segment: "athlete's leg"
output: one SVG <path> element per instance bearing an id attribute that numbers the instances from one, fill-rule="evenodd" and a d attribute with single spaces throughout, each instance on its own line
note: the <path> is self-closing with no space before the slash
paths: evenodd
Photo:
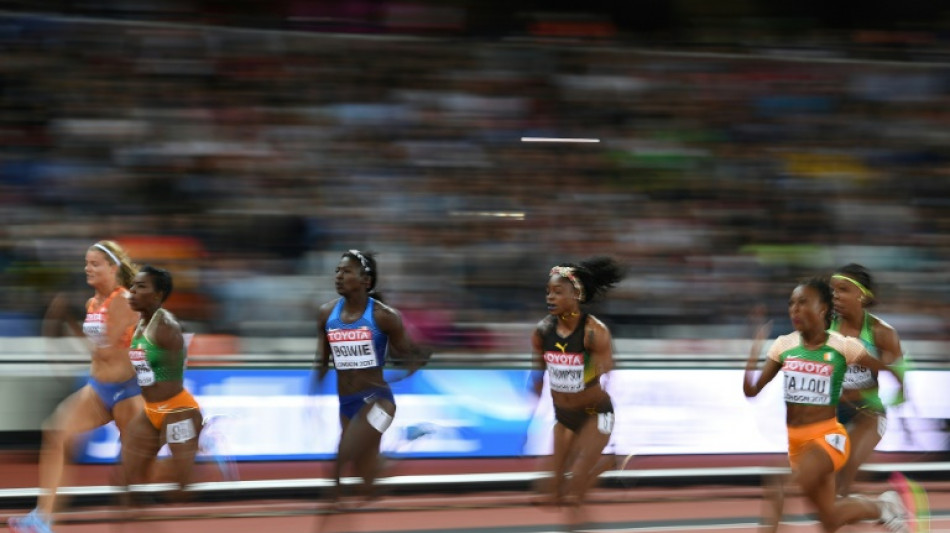
<path id="1" fill-rule="evenodd" d="M 199 438 L 202 427 L 202 418 L 200 410 L 196 408 L 192 408 L 168 414 L 165 418 L 160 438 L 168 444 L 171 454 L 171 462 L 174 473 L 174 480 L 179 487 L 174 494 L 175 500 L 183 500 L 186 494 L 184 490 L 192 481 L 195 459 L 198 450 Z"/>
<path id="2" fill-rule="evenodd" d="M 834 532 L 842 526 L 865 520 L 878 520 L 881 516 L 881 507 L 877 502 L 861 498 L 837 498 L 834 489 L 834 465 L 828 451 L 818 445 L 812 445 L 807 447 L 801 455 L 797 477 L 804 493 L 816 508 L 824 531 L 828 533 Z"/>
<path id="3" fill-rule="evenodd" d="M 886 424 L 886 418 L 871 410 L 864 409 L 858 411 L 847 428 L 851 442 L 851 453 L 845 465 L 837 474 L 836 491 L 839 496 L 846 496 L 850 494 L 852 485 L 860 468 L 870 457 L 882 437 L 881 432 L 882 424 Z"/>
<path id="4" fill-rule="evenodd" d="M 569 530 L 574 531 L 583 527 L 587 522 L 587 513 L 584 505 L 589 489 L 596 483 L 604 465 L 602 452 L 609 440 L 612 427 L 604 427 L 602 419 L 597 418 L 613 413 L 602 413 L 589 418 L 575 437 L 570 462 L 570 479 L 567 500 L 570 504 L 568 524 Z"/>
<path id="5" fill-rule="evenodd" d="M 788 488 L 792 483 L 796 483 L 794 474 L 777 474 L 765 476 L 763 480 L 763 517 L 760 530 L 761 533 L 775 533 L 777 530 L 783 516 L 785 496 Z"/>
<path id="6" fill-rule="evenodd" d="M 57 495 L 58 488 L 66 481 L 66 461 L 76 436 L 106 424 L 113 419 L 91 386 L 87 384 L 64 400 L 44 424 L 42 445 L 39 466 L 39 472 L 41 492 L 38 500 L 37 509 L 43 515 L 50 518 L 59 506 Z"/>
<path id="7" fill-rule="evenodd" d="M 120 439 L 122 438 L 124 430 L 128 423 L 140 414 L 144 412 L 145 403 L 141 395 L 136 395 L 124 399 L 118 402 L 113 406 L 111 415 L 120 433 Z"/>
<path id="8" fill-rule="evenodd" d="M 556 422 L 553 428 L 553 454 L 548 458 L 548 464 L 545 470 L 551 472 L 551 477 L 539 483 L 538 487 L 540 492 L 545 495 L 544 500 L 546 504 L 561 505 L 563 498 L 568 459 L 573 450 L 575 433 L 559 422 Z"/>
<path id="9" fill-rule="evenodd" d="M 143 410 L 131 420 L 126 422 L 122 435 L 122 447 L 120 468 L 121 478 L 120 485 L 127 489 L 120 497 L 121 503 L 127 506 L 132 506 L 137 503 L 128 489 L 130 485 L 146 483 L 151 480 L 150 472 L 156 456 L 161 446 L 160 433 L 152 424 L 144 410 Z"/>
<path id="10" fill-rule="evenodd" d="M 816 444 L 806 445 L 806 447 L 799 456 L 796 477 L 805 496 L 816 509 L 824 533 L 831 533 L 838 529 L 840 523 L 835 515 L 834 468 L 833 462 L 826 451 Z"/>
<path id="11" fill-rule="evenodd" d="M 604 427 L 599 419 L 606 416 L 612 416 L 612 413 L 601 413 L 592 417 L 585 423 L 576 439 L 575 449 L 576 453 L 571 469 L 571 499 L 573 504 L 582 504 L 585 500 L 587 492 L 597 481 L 599 474 L 603 472 L 604 465 L 602 452 L 608 443 L 612 427 Z"/>
<path id="12" fill-rule="evenodd" d="M 379 460 L 381 437 L 389 426 L 395 414 L 396 405 L 385 397 L 363 407 L 355 420 L 350 425 L 350 438 L 356 441 L 353 458 L 356 473 L 362 480 L 360 491 L 364 497 L 371 498 L 374 494 L 375 482 L 379 469 Z"/>

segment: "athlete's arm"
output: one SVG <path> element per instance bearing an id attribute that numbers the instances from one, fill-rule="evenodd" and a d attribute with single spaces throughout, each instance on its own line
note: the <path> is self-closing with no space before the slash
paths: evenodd
<path id="1" fill-rule="evenodd" d="M 78 337 L 85 338 L 84 334 L 78 320 L 70 311 L 68 303 L 68 299 L 65 293 L 58 293 L 52 300 L 45 313 L 42 326 L 44 336 L 53 337 L 60 337 L 62 334 L 62 325 L 65 324 L 68 328 L 70 333 Z"/>
<path id="2" fill-rule="evenodd" d="M 96 354 L 111 357 L 121 357 L 126 359 L 130 345 L 132 331 L 139 319 L 139 313 L 132 310 L 125 296 L 117 295 L 110 300 L 108 308 L 106 323 L 106 345 L 95 347 Z"/>
<path id="3" fill-rule="evenodd" d="M 543 351 L 542 328 L 545 321 L 542 320 L 535 329 L 532 335 L 532 363 L 533 367 L 529 375 L 529 385 L 532 391 L 536 396 L 540 396 L 543 386 L 543 373 L 545 368 L 545 364 L 543 356 Z"/>
<path id="4" fill-rule="evenodd" d="M 877 320 L 873 328 L 875 344 L 878 348 L 881 361 L 888 365 L 892 365 L 896 364 L 903 358 L 903 354 L 898 333 L 893 327 L 882 321 Z"/>
<path id="5" fill-rule="evenodd" d="M 903 383 L 903 373 L 898 365 L 888 365 L 883 361 L 871 355 L 860 341 L 855 338 L 845 336 L 842 351 L 849 365 L 855 364 L 867 367 L 876 372 L 886 371 L 892 374 L 898 382 L 901 390 L 898 398 L 902 397 Z"/>
<path id="6" fill-rule="evenodd" d="M 156 345 L 163 350 L 169 360 L 169 366 L 177 368 L 177 366 L 183 364 L 184 352 L 184 340 L 180 324 L 172 317 L 166 314 L 163 320 L 158 324 L 154 333 L 154 340 Z"/>
<path id="7" fill-rule="evenodd" d="M 329 371 L 329 364 L 331 351 L 326 333 L 326 324 L 332 309 L 337 301 L 332 301 L 321 306 L 318 313 L 317 327 L 318 341 L 318 349 L 314 361 L 314 366 L 317 371 L 316 374 L 317 379 L 322 380 Z"/>
<path id="8" fill-rule="evenodd" d="M 875 344 L 878 348 L 881 361 L 888 365 L 892 373 L 899 374 L 899 379 L 900 387 L 898 391 L 896 403 L 903 403 L 906 399 L 906 394 L 903 381 L 905 375 L 906 367 L 898 331 L 888 324 L 878 319 L 873 327 Z"/>
<path id="9" fill-rule="evenodd" d="M 757 331 L 745 368 L 743 386 L 743 391 L 746 397 L 755 397 L 777 375 L 781 368 L 780 362 L 772 357 L 767 357 L 765 364 L 761 372 L 756 380 L 755 374 L 758 364 L 758 359 L 764 342 L 770 333 L 771 329 L 771 322 L 769 321 L 757 329 Z"/>
<path id="10" fill-rule="evenodd" d="M 595 376 L 593 379 L 598 379 L 612 370 L 614 365 L 612 353 L 613 353 L 613 346 L 611 334 L 609 330 L 604 323 L 592 316 L 589 317 L 585 331 L 584 345 L 590 355 Z"/>
<path id="11" fill-rule="evenodd" d="M 904 374 L 902 369 L 899 364 L 891 365 L 886 364 L 881 360 L 869 354 L 862 346 L 863 353 L 857 358 L 857 364 L 867 367 L 876 372 L 886 371 L 893 375 L 899 384 L 899 390 L 898 395 L 899 401 L 903 401 L 903 382 Z"/>
<path id="12" fill-rule="evenodd" d="M 381 331 L 387 335 L 390 354 L 394 360 L 408 367 L 410 375 L 426 364 L 431 357 L 433 351 L 421 347 L 415 344 L 406 332 L 401 316 L 395 309 L 378 302 L 374 308 L 374 320 Z"/>

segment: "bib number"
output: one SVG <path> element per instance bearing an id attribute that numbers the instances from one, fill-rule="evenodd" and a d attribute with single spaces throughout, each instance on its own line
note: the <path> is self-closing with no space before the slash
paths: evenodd
<path id="1" fill-rule="evenodd" d="M 842 453 L 845 453 L 847 441 L 847 436 L 845 435 L 835 433 L 831 433 L 824 436 L 826 442 L 832 447 Z"/>
<path id="2" fill-rule="evenodd" d="M 167 424 L 166 429 L 166 441 L 171 444 L 186 442 L 196 437 L 196 432 L 192 419 L 186 419 L 176 422 Z"/>
<path id="3" fill-rule="evenodd" d="M 153 385 L 156 381 L 155 374 L 153 370 L 150 366 L 145 356 L 145 352 L 142 350 L 130 350 L 130 358 L 136 374 L 137 382 L 139 386 L 148 386 Z"/>
<path id="4" fill-rule="evenodd" d="M 607 412 L 603 413 L 597 413 L 597 425 L 598 431 L 602 434 L 608 435 L 612 433 L 613 428 L 614 424 L 614 412 Z"/>
<path id="5" fill-rule="evenodd" d="M 366 418 L 371 427 L 383 434 L 393 421 L 393 417 L 377 404 L 373 404 L 367 412 Z"/>

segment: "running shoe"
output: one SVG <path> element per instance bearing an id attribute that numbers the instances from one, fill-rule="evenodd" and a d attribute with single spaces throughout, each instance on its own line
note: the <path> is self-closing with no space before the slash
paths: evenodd
<path id="1" fill-rule="evenodd" d="M 52 533 L 51 527 L 49 522 L 41 517 L 37 509 L 33 509 L 29 514 L 21 517 L 11 517 L 8 521 L 8 526 L 13 533 Z"/>
<path id="2" fill-rule="evenodd" d="M 899 496 L 903 506 L 907 513 L 907 523 L 911 533 L 930 533 L 930 521 L 929 500 L 926 491 L 916 482 L 898 472 L 894 472 L 889 481 L 894 490 Z"/>
<path id="3" fill-rule="evenodd" d="M 900 496 L 896 491 L 886 491 L 878 497 L 881 507 L 880 523 L 884 525 L 891 533 L 912 533 L 908 525 L 908 513 Z"/>

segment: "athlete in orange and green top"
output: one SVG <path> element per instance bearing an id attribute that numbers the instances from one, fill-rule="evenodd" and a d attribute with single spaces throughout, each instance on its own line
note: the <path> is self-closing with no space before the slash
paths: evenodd
<path id="1" fill-rule="evenodd" d="M 836 418 L 836 407 L 848 364 L 862 364 L 877 371 L 890 369 L 869 354 L 859 341 L 828 331 L 833 307 L 831 289 L 825 280 L 814 278 L 796 286 L 789 299 L 788 310 L 795 332 L 778 337 L 770 348 L 762 371 L 756 376 L 757 363 L 762 344 L 769 331 L 769 325 L 760 328 L 747 362 L 743 390 L 747 397 L 755 397 L 779 372 L 783 371 L 790 460 L 794 477 L 807 498 L 816 507 L 823 530 L 830 533 L 844 525 L 864 520 L 882 520 L 893 532 L 905 531 L 906 512 L 895 493 L 885 493 L 877 500 L 850 498 L 837 499 L 835 492 L 835 473 L 846 461 L 849 449 L 848 435 Z"/>
<path id="2" fill-rule="evenodd" d="M 831 279 L 835 315 L 831 325 L 831 330 L 859 339 L 864 345 L 870 354 L 886 365 L 903 368 L 903 359 L 899 336 L 896 330 L 878 317 L 868 312 L 866 308 L 875 304 L 873 279 L 867 269 L 858 264 L 850 264 L 837 269 Z M 837 493 L 842 496 L 849 494 L 852 484 L 861 465 L 867 461 L 882 438 L 887 426 L 886 411 L 878 391 L 878 372 L 864 365 L 853 365 L 848 368 L 838 409 L 838 418 L 847 428 L 852 441 L 852 453 L 844 467 L 838 472 Z"/>
<path id="3" fill-rule="evenodd" d="M 183 384 L 186 350 L 181 326 L 173 315 L 161 307 L 172 291 L 172 276 L 167 270 L 145 265 L 134 279 L 130 291 L 129 302 L 132 308 L 141 313 L 141 319 L 132 339 L 129 355 L 145 400 L 145 408 L 129 425 L 123 444 L 122 458 L 123 472 L 127 483 L 141 483 L 146 480 L 152 464 L 163 445 L 167 444 L 172 454 L 171 465 L 180 491 L 190 482 L 194 461 L 198 448 L 198 437 L 202 427 L 202 417 L 198 404 Z"/>

